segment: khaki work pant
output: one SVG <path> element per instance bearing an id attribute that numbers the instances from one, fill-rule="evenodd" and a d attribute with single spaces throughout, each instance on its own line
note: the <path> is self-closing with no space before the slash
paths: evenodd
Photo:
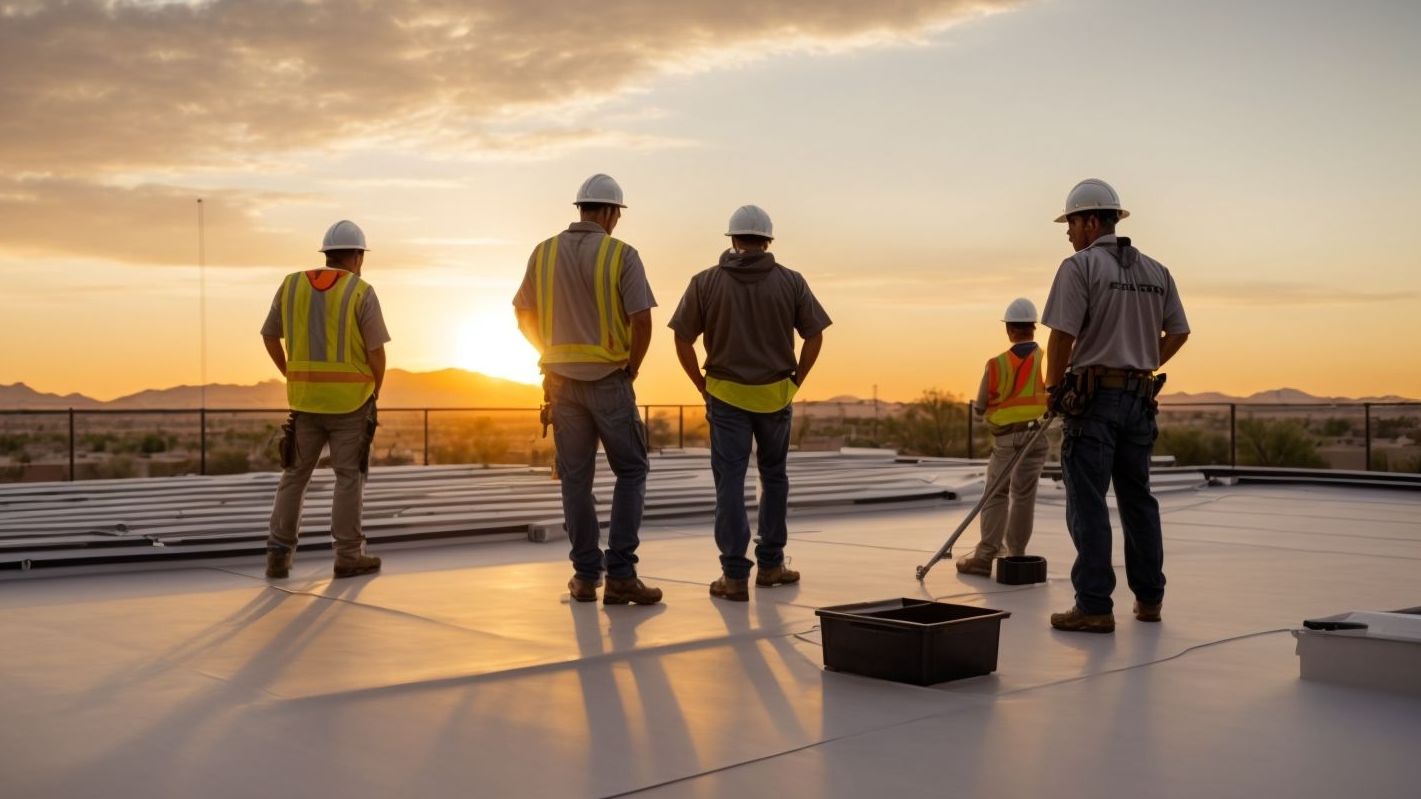
<path id="1" fill-rule="evenodd" d="M 354 412 L 343 414 L 296 413 L 295 418 L 295 454 L 293 464 L 284 470 L 277 491 L 269 527 L 268 551 L 282 552 L 293 551 L 297 544 L 302 508 L 306 489 L 323 448 L 329 444 L 331 465 L 336 477 L 332 501 L 331 528 L 336 560 L 342 562 L 354 560 L 365 551 L 361 518 L 363 490 L 373 429 L 374 405 L 373 400 Z"/>
<path id="2" fill-rule="evenodd" d="M 1008 479 L 1002 482 L 986 500 L 981 511 L 981 540 L 972 557 L 990 560 L 999 556 L 1023 556 L 1033 531 L 1036 492 L 1040 477 L 1049 449 L 1047 437 L 1043 434 L 1021 457 Z M 1023 431 L 996 436 L 989 461 L 986 480 L 989 486 L 1022 447 L 1026 447 L 1034 431 Z"/>

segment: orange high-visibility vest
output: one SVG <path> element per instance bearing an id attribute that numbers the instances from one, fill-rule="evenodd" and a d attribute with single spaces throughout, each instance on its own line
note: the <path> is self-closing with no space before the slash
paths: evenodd
<path id="1" fill-rule="evenodd" d="M 999 426 L 1032 421 L 1041 418 L 1047 411 L 1047 395 L 1042 374 L 1043 350 L 1039 346 L 1022 359 L 1008 350 L 990 362 L 988 380 L 988 401 L 985 419 L 991 424 Z"/>
<path id="2" fill-rule="evenodd" d="M 358 309 L 370 285 L 358 276 L 340 269 L 318 269 L 288 275 L 282 285 L 281 310 L 287 353 L 287 387 L 289 407 L 295 411 L 330 414 L 348 413 L 359 409 L 374 393 L 374 378 L 357 318 Z"/>
<path id="3" fill-rule="evenodd" d="M 541 337 L 544 347 L 539 364 L 580 363 L 624 363 L 630 359 L 630 330 L 624 314 L 620 290 L 624 243 L 609 236 L 603 236 L 595 258 L 594 286 L 599 323 L 599 337 L 597 342 L 577 341 L 555 341 L 554 315 L 555 279 L 557 267 L 559 237 L 555 236 L 538 246 L 534 256 L 535 270 L 536 307 L 539 319 Z"/>

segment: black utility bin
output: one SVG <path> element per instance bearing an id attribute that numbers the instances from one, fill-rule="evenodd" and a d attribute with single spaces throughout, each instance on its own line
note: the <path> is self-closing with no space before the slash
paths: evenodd
<path id="1" fill-rule="evenodd" d="M 828 669 L 920 685 L 925 685 L 991 673 L 996 670 L 1001 620 L 1011 615 L 1005 611 L 917 599 L 901 598 L 821 608 L 815 612 L 821 619 L 824 662 Z"/>

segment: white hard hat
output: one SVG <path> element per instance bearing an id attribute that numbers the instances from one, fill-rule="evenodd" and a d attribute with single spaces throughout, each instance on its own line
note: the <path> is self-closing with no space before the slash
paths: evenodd
<path id="1" fill-rule="evenodd" d="M 344 250 L 355 250 L 368 251 L 364 234 L 360 227 L 348 220 L 341 220 L 332 225 L 325 234 L 322 245 L 319 252 L 326 252 Z"/>
<path id="2" fill-rule="evenodd" d="M 1125 219 L 1130 213 L 1123 208 L 1118 194 L 1109 184 L 1102 180 L 1091 178 L 1079 182 L 1068 194 L 1064 211 L 1054 222 L 1061 223 L 1066 222 L 1069 215 L 1074 213 L 1091 210 L 1114 210 L 1119 212 L 1119 219 Z"/>
<path id="3" fill-rule="evenodd" d="M 580 187 L 574 204 L 593 203 L 614 205 L 625 208 L 622 189 L 616 181 L 606 174 L 598 173 L 588 178 Z"/>
<path id="4" fill-rule="evenodd" d="M 1005 310 L 1002 321 L 1009 323 L 1038 323 L 1037 309 L 1030 299 L 1022 297 L 1012 301 Z"/>
<path id="5" fill-rule="evenodd" d="M 773 224 L 767 212 L 755 205 L 747 205 L 739 207 L 731 216 L 726 236 L 749 235 L 773 238 Z"/>

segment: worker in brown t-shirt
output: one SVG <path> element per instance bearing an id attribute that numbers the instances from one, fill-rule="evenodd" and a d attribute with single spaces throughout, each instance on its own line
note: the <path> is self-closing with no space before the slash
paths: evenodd
<path id="1" fill-rule="evenodd" d="M 788 481 L 786 466 L 791 430 L 792 400 L 820 353 L 824 329 L 832 323 L 800 274 L 779 264 L 767 248 L 773 240 L 773 226 L 768 214 L 754 205 L 736 209 L 728 225 L 732 248 L 721 255 L 720 263 L 693 277 L 670 322 L 680 363 L 707 403 L 707 418 L 710 426 L 713 476 L 716 488 L 715 538 L 721 553 L 722 576 L 710 585 L 710 595 L 736 601 L 747 601 L 751 562 L 746 556 L 751 535 L 743 490 L 753 441 L 762 489 L 757 528 L 757 585 L 766 587 L 797 582 L 801 575 L 785 566 Z M 693 343 L 704 334 L 705 370 L 703 375 Z M 805 340 L 797 358 L 794 350 L 796 332 Z"/>

